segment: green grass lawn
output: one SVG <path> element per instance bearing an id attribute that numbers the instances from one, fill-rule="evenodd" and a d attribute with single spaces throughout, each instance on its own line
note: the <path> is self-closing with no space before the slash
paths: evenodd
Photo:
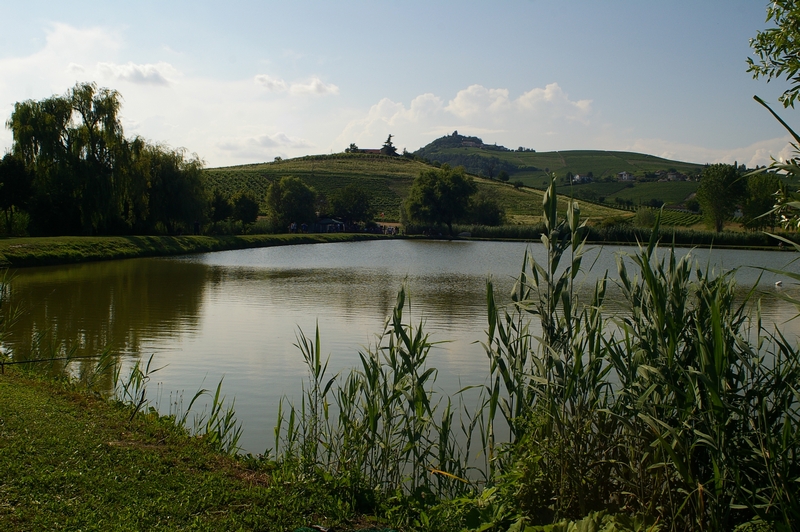
<path id="1" fill-rule="evenodd" d="M 12 238 L 0 239 L 0 267 L 19 267 L 48 265 L 152 256 L 164 256 L 269 246 L 299 244 L 351 241 L 378 238 L 383 235 L 337 233 L 339 234 L 298 234 L 222 236 L 126 236 L 86 237 L 76 236 Z"/>
<path id="2" fill-rule="evenodd" d="M 320 477 L 287 478 L 281 470 L 270 470 L 271 462 L 228 457 L 214 452 L 203 439 L 189 436 L 167 419 L 152 413 L 131 416 L 131 408 L 108 402 L 62 381 L 47 380 L 6 367 L 0 378 L 0 530 L 17 531 L 62 530 L 251 530 L 284 531 L 315 524 L 347 531 L 356 525 L 349 518 L 365 524 Z"/>

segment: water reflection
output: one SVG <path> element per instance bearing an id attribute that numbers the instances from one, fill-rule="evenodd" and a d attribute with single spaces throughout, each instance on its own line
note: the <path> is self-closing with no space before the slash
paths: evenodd
<path id="1" fill-rule="evenodd" d="M 95 354 L 106 347 L 125 353 L 138 353 L 143 341 L 163 340 L 197 332 L 204 290 L 215 271 L 197 264 L 152 260 L 130 260 L 31 269 L 17 272 L 13 275 L 7 309 L 16 306 L 22 311 L 8 338 L 15 357 L 24 360 L 29 354 L 37 333 L 48 331 L 56 338 L 76 347 L 78 356 Z"/>
<path id="2" fill-rule="evenodd" d="M 22 305 L 24 312 L 7 340 L 16 357 L 26 358 L 37 333 L 45 330 L 77 346 L 80 354 L 95 354 L 108 345 L 128 361 L 155 353 L 157 366 L 168 365 L 156 375 L 155 399 L 166 405 L 170 394 L 184 389 L 189 397 L 202 386 L 211 387 L 225 375 L 224 391 L 236 397 L 236 412 L 245 423 L 244 448 L 259 453 L 269 446 L 278 400 L 285 394 L 296 397 L 306 373 L 298 350 L 293 346 L 298 326 L 311 335 L 318 323 L 325 353 L 331 353 L 331 372 L 357 366 L 359 350 L 374 342 L 394 304 L 398 289 L 406 282 L 411 299 L 406 313 L 412 323 L 424 322 L 434 341 L 448 341 L 435 347 L 428 361 L 440 370 L 438 386 L 449 394 L 464 385 L 483 382 L 487 361 L 481 345 L 486 327 L 485 293 L 487 276 L 492 276 L 498 301 L 507 302 L 527 248 L 537 260 L 544 260 L 543 246 L 517 243 L 380 241 L 372 242 L 277 247 L 162 259 L 139 259 L 17 271 L 9 303 Z M 764 268 L 787 268 L 797 271 L 793 254 L 717 250 L 692 252 L 698 263 L 720 269 L 746 265 Z M 799 295 L 788 279 L 779 290 L 773 284 L 781 277 L 767 272 L 758 287 L 764 318 L 791 337 L 798 335 L 798 322 L 785 322 L 798 312 L 776 294 Z M 617 277 L 616 256 L 636 251 L 629 247 L 608 247 L 591 250 L 584 263 L 595 267 L 579 278 L 576 287 L 581 297 L 589 299 L 598 275 Z M 755 285 L 762 270 L 743 267 L 736 275 L 743 293 Z M 619 290 L 610 282 L 606 313 L 620 311 Z"/>

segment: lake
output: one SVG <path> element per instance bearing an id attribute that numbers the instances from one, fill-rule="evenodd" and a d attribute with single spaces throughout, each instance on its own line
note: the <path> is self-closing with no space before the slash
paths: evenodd
<path id="1" fill-rule="evenodd" d="M 235 400 L 237 417 L 244 425 L 243 450 L 259 454 L 273 445 L 272 432 L 281 396 L 298 399 L 306 371 L 300 351 L 294 345 L 299 329 L 312 338 L 317 324 L 320 330 L 323 354 L 330 354 L 330 374 L 356 366 L 359 350 L 374 343 L 393 307 L 399 287 L 406 283 L 410 300 L 406 314 L 415 325 L 422 320 L 433 341 L 444 341 L 432 350 L 428 363 L 440 369 L 436 388 L 451 394 L 464 385 L 482 383 L 489 363 L 481 345 L 486 327 L 486 280 L 492 276 L 498 300 L 507 302 L 527 247 L 537 260 L 545 259 L 542 244 L 395 240 L 275 247 L 167 258 L 139 259 L 18 270 L 13 277 L 10 305 L 19 304 L 24 312 L 9 335 L 7 347 L 25 357 L 35 336 L 46 332 L 75 346 L 79 355 L 99 353 L 106 345 L 119 354 L 127 366 L 154 355 L 153 365 L 164 368 L 153 375 L 148 394 L 164 413 L 181 393 L 186 403 L 200 387 L 213 388 L 224 376 L 223 393 Z M 789 321 L 798 311 L 778 295 L 800 296 L 800 291 L 789 279 L 758 269 L 769 268 L 799 272 L 795 253 L 701 249 L 690 252 L 700 266 L 720 270 L 741 267 L 735 276 L 743 291 L 756 285 L 759 275 L 764 275 L 757 287 L 765 322 L 773 323 L 793 339 L 800 333 L 800 320 Z M 592 247 L 583 262 L 593 270 L 580 277 L 580 290 L 588 296 L 598 275 L 617 276 L 616 256 L 636 252 L 634 247 Z M 615 311 L 614 290 L 609 290 L 608 312 Z M 691 250 L 679 249 L 681 256 Z"/>

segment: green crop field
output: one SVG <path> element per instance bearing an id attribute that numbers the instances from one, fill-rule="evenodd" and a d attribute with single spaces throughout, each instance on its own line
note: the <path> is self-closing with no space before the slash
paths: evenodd
<path id="1" fill-rule="evenodd" d="M 398 221 L 401 204 L 416 177 L 430 166 L 422 162 L 400 157 L 377 156 L 361 154 L 337 154 L 333 155 L 311 156 L 268 163 L 209 169 L 205 171 L 210 187 L 216 188 L 227 194 L 232 194 L 239 190 L 250 190 L 259 198 L 264 198 L 269 183 L 284 176 L 296 176 L 325 196 L 342 187 L 355 183 L 368 191 L 378 212 L 384 214 L 383 221 Z M 516 189 L 512 185 L 475 177 L 479 191 L 496 198 L 505 209 L 510 223 L 537 223 L 542 211 L 542 192 L 525 188 Z M 611 216 L 631 216 L 627 212 L 589 203 L 582 203 L 582 212 L 585 217 L 596 220 Z"/>
<path id="2" fill-rule="evenodd" d="M 562 177 L 569 172 L 573 174 L 586 174 L 591 172 L 596 180 L 616 176 L 619 172 L 626 171 L 637 176 L 643 176 L 648 173 L 673 170 L 689 175 L 697 175 L 702 169 L 702 164 L 670 160 L 650 155 L 631 152 L 588 150 L 575 150 L 551 152 L 522 152 L 497 150 L 490 147 L 481 148 L 471 147 L 437 147 L 437 140 L 415 153 L 431 161 L 447 162 L 452 165 L 463 165 L 472 173 L 495 176 L 503 169 L 509 174 L 512 181 L 519 180 L 528 186 L 542 187 L 550 172 Z"/>
<path id="3" fill-rule="evenodd" d="M 631 202 L 635 205 L 645 204 L 654 199 L 659 200 L 668 205 L 676 205 L 684 203 L 690 195 L 697 191 L 698 182 L 693 181 L 678 181 L 674 182 L 598 182 L 575 185 L 571 187 L 561 187 L 566 194 L 572 193 L 575 197 L 599 201 L 603 197 L 605 202 L 612 203 L 618 198 Z"/>

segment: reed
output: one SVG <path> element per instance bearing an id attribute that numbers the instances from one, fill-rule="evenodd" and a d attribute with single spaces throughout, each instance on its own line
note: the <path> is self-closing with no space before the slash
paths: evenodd
<path id="1" fill-rule="evenodd" d="M 713 272 L 698 266 L 689 255 L 678 259 L 673 248 L 659 249 L 659 219 L 629 265 L 620 257 L 616 281 L 601 277 L 589 301 L 579 301 L 574 284 L 580 270 L 589 233 L 574 202 L 559 219 L 553 182 L 543 196 L 542 238 L 548 257 L 540 264 L 526 253 L 510 306 L 498 306 L 491 281 L 487 282 L 488 329 L 485 344 L 489 371 L 475 408 L 433 392 L 437 372 L 425 363 L 433 344 L 421 323 L 415 327 L 402 323 L 407 293 L 401 289 L 394 311 L 376 345 L 360 353 L 361 366 L 345 375 L 326 377 L 327 361 L 321 361 L 318 333 L 312 341 L 300 333 L 298 342 L 311 375 L 300 408 L 282 409 L 276 429 L 276 459 L 348 478 L 351 502 L 371 489 L 374 501 L 384 501 L 381 511 L 413 527 L 504 529 L 535 530 L 554 521 L 576 526 L 614 526 L 619 530 L 727 530 L 746 524 L 788 531 L 799 521 L 800 447 L 800 357 L 796 346 L 778 331 L 764 331 L 752 293 L 737 303 L 733 272 Z M 618 283 L 625 309 L 610 317 L 603 311 L 608 282 Z"/>

